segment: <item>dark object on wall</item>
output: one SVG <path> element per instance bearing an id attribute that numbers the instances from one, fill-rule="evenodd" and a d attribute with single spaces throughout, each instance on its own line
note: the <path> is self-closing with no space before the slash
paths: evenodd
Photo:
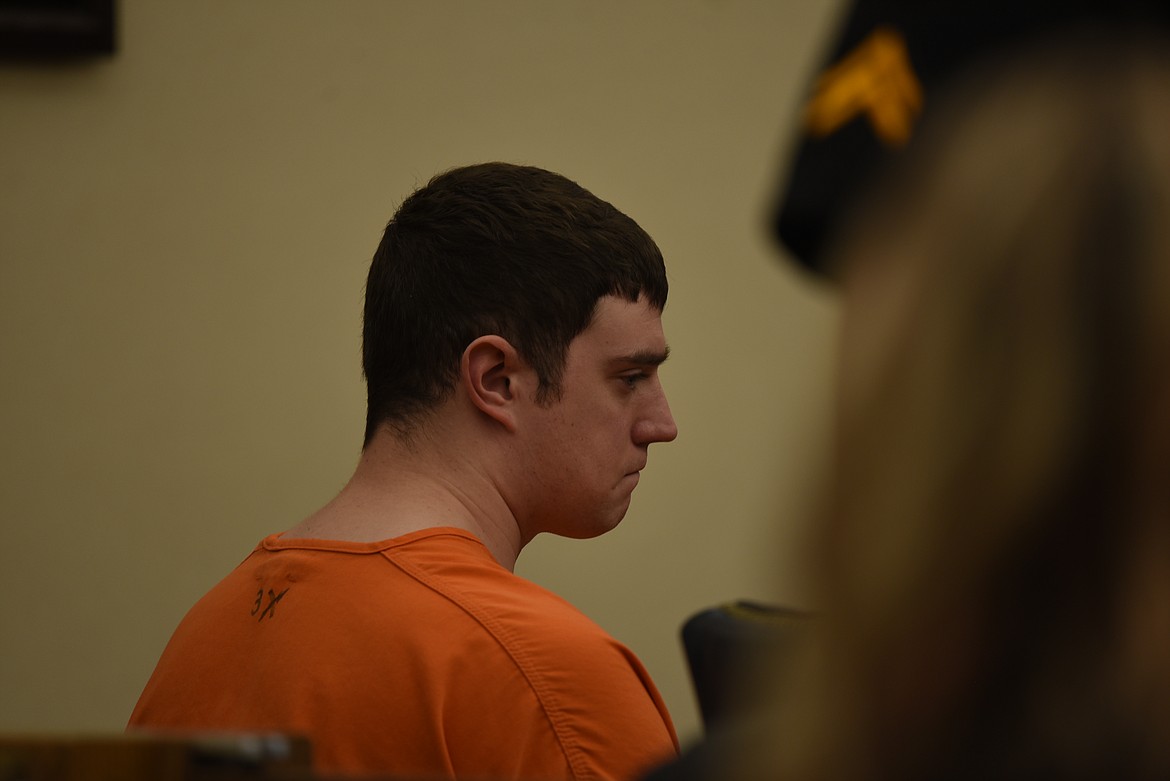
<path id="1" fill-rule="evenodd" d="M 796 119 L 796 139 L 772 215 L 772 233 L 800 265 L 822 276 L 827 273 L 825 253 L 842 219 L 878 169 L 913 141 L 913 132 L 947 84 L 981 61 L 1074 26 L 1123 25 L 1166 30 L 1170 21 L 1170 2 L 1162 0 L 984 0 L 851 0 L 808 90 L 803 114 Z"/>
<path id="2" fill-rule="evenodd" d="M 0 58 L 7 60 L 43 60 L 112 55 L 116 47 L 115 25 L 116 9 L 115 0 L 0 0 Z"/>

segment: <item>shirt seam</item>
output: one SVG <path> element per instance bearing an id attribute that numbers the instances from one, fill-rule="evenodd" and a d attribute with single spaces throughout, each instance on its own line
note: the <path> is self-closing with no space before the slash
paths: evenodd
<path id="1" fill-rule="evenodd" d="M 572 732 L 569 717 L 564 714 L 552 686 L 545 682 L 538 663 L 522 648 L 517 636 L 485 611 L 470 597 L 448 584 L 444 583 L 413 563 L 401 560 L 392 549 L 382 551 L 383 556 L 406 574 L 454 603 L 493 637 L 523 676 L 534 693 L 573 774 L 574 779 L 592 777 L 588 762 Z"/>

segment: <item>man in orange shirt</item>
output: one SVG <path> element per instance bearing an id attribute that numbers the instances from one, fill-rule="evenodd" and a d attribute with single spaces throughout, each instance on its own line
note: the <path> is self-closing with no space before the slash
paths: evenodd
<path id="1" fill-rule="evenodd" d="M 287 532 L 265 538 L 244 562 L 191 609 L 172 637 L 130 720 L 130 728 L 273 730 L 309 736 L 319 771 L 437 778 L 628 779 L 677 752 L 677 739 L 661 697 L 636 657 L 568 603 L 512 573 L 519 550 L 539 532 L 584 538 L 606 533 L 625 515 L 651 443 L 673 440 L 678 433 L 657 373 L 668 352 L 660 320 L 668 288 L 661 253 L 648 235 L 629 217 L 562 176 L 531 167 L 492 163 L 446 171 L 406 199 L 389 224 L 372 263 L 367 281 L 362 359 L 369 393 L 365 444 L 354 475 L 336 498 Z"/>

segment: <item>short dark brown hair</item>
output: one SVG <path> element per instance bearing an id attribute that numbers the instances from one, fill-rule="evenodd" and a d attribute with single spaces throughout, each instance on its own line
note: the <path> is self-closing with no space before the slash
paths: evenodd
<path id="1" fill-rule="evenodd" d="M 641 297 L 660 311 L 666 304 L 668 286 L 661 251 L 635 221 L 566 177 L 539 168 L 495 162 L 457 168 L 438 175 L 404 201 L 387 226 L 370 268 L 366 288 L 363 330 L 363 365 L 368 395 L 366 445 L 383 423 L 393 425 L 403 436 L 454 389 L 465 346 L 481 335 L 496 334 L 505 337 L 536 370 L 543 399 L 557 397 L 568 344 L 590 324 L 598 299 L 613 294 L 634 302 Z"/>

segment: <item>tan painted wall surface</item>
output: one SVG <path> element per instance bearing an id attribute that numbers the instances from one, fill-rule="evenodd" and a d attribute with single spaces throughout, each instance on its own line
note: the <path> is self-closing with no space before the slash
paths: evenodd
<path id="1" fill-rule="evenodd" d="M 660 684 L 686 740 L 700 727 L 676 633 L 690 612 L 737 597 L 800 601 L 795 545 L 826 429 L 836 303 L 829 293 L 784 264 L 763 227 L 802 87 L 834 18 L 838 0 L 673 0 L 394 2 L 379 0 L 121 0 L 120 52 L 110 60 L 68 65 L 0 67 L 0 730 L 120 730 L 169 634 L 188 606 L 268 533 L 286 528 L 333 495 L 355 464 L 365 409 L 359 364 L 359 317 L 365 269 L 382 227 L 401 198 L 439 169 L 490 158 L 533 164 L 563 172 L 633 216 L 657 239 L 667 258 L 672 288 L 664 323 L 675 354 L 663 372 L 681 434 L 676 443 L 656 446 L 628 518 L 616 532 L 591 542 L 538 538 L 521 557 L 519 571 L 572 600 L 637 652 Z"/>

